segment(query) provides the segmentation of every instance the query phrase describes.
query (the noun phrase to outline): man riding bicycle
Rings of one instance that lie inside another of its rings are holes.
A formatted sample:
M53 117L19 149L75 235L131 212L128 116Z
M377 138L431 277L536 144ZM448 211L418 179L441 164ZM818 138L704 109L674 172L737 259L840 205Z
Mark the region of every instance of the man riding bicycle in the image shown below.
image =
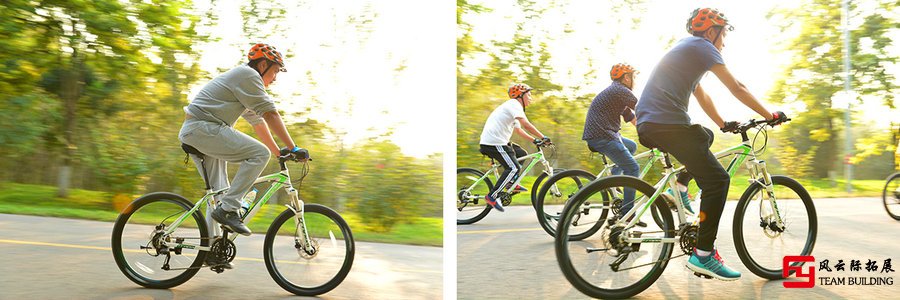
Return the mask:
M585 140L590 151L601 153L612 160L616 165L612 170L612 175L620 175L639 176L639 167L633 156L637 149L637 143L620 135L620 116L626 122L635 124L636 120L633 113L637 100L632 91L634 84L634 76L639 73L630 65L620 63L613 66L610 71L611 84L595 96L588 109L584 126L582 140ZM629 211L633 206L635 191L631 189L626 189L620 211L625 212ZM640 221L639 225L647 226Z
M692 271L722 280L736 280L740 278L740 273L727 267L715 248L714 244L730 181L728 174L709 149L713 141L713 132L697 124L692 124L687 112L690 95L694 95L704 112L726 133L737 129L738 122L725 122L719 115L711 98L704 91L699 82L707 71L712 71L739 101L767 119L781 122L787 119L782 112L769 112L727 68L721 54L727 32L734 29L720 11L709 8L701 8L693 11L685 27L692 36L680 40L661 60L652 73L636 107L637 129L640 142L645 146L658 148L674 156L696 180L702 192L699 219L699 237L695 248L686 265Z
M303 158L308 157L307 151L295 145L275 107L274 102L265 90L276 78L278 73L286 71L282 55L272 46L261 43L253 45L248 54L249 63L234 68L218 76L205 85L191 102L183 108L187 116L179 133L179 140L204 154L203 158L195 154L190 154L197 168L213 190L229 187L227 163L240 163L239 168L228 191L218 199L219 206L207 208L207 215L230 230L243 235L250 235L251 231L240 219L241 200L264 169L272 153L285 154ZM261 142L233 128L238 117L242 117L250 123ZM288 146L280 151L272 137L271 131ZM216 232L213 223L207 220L212 232Z
M487 203L500 212L504 211L503 205L499 200L501 196L507 197L502 190L515 182L518 177L520 166L516 158L526 155L525 150L509 141L513 132L529 140L533 140L535 144L550 144L550 139L542 134L527 118L525 114L525 109L532 101L531 92L532 88L525 84L519 83L511 86L508 90L508 95L510 99L493 110L486 121L480 139L480 153L498 161L504 169L497 183L485 197ZM517 186L515 192L525 191L523 187ZM541 137L540 139L532 137L528 132Z

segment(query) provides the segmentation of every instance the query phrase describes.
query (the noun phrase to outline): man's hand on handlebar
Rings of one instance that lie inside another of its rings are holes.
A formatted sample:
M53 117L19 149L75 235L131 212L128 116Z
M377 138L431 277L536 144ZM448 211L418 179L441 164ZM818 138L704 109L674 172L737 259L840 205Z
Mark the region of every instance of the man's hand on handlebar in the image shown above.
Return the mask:
M532 141L536 146L547 146L552 145L552 142L550 138L546 136L545 136L541 138L537 138Z
M727 121L729 122L725 122L724 127L720 128L720 129L723 133L727 133L732 132L732 133L740 131L739 130L739 123L735 121Z
M304 162L311 159L309 153L307 149L300 148L295 146L294 148L290 148L286 147L280 149L280 153L279 158L283 158L287 160L291 160L299 162Z
M780 111L777 111L772 113L772 118L770 121L770 125L774 126L785 122L789 120L785 113Z

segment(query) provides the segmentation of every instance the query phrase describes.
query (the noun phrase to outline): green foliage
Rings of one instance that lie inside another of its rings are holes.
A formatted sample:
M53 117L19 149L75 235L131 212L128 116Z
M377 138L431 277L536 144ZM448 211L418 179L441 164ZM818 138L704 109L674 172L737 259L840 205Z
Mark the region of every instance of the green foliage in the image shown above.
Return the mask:
M310 5L293 1L245 1L239 5L241 32L210 32L220 22L217 9L202 12L190 1L101 0L97 1L11 0L0 5L0 104L0 180L56 185L62 166L69 166L72 171L70 186L120 194L139 194L154 191L173 191L191 199L201 196L203 183L192 161L185 166L177 135L184 117L182 107L188 103L187 92L213 75L200 70L198 49L221 35L240 35L245 45L265 39L285 29L288 11ZM371 227L383 232L392 232L392 226L409 227L423 216L441 217L441 156L422 159L404 156L394 144L385 141L346 148L341 141L345 134L304 114L286 119L289 131L300 146L310 149L314 158L309 176L298 186L303 200L328 205L349 216L355 208L365 211L356 227ZM362 40L371 33L371 21L378 16L368 8L359 14L347 17L349 33ZM97 194L97 200L110 207L111 194ZM264 173L274 173L279 169L273 158ZM237 129L252 135L252 128L239 121ZM291 171L297 180L301 169L291 164ZM314 88L316 74L306 73ZM68 200L79 197L79 190L73 190ZM239 164L231 164L229 174L234 174ZM235 53L236 65L244 53ZM80 217L82 212L66 211L59 214L72 213ZM379 164L388 165L384 170L375 168ZM429 241L416 243L435 244L431 235Z
M562 9L571 3L565 1L549 3L521 1L505 9L517 12L518 17L507 21L514 22L517 29L510 39L481 44L475 41L470 34L474 27L466 22L470 16L490 12L488 8L465 1L457 1L458 30L462 33L457 39L457 165L475 167L485 164L487 160L479 153L478 144L485 120L493 109L508 99L506 95L507 88L514 82L523 82L533 87L535 100L526 110L527 117L542 133L550 137L557 146L553 151L547 151L553 164L558 167L597 170L601 162L595 156L593 160L581 137L586 112L592 99L603 87L581 87L563 86L551 80L554 70L548 45L554 43L557 36L571 33L566 25L541 23L541 15L551 9ZM642 1L616 4L609 8L615 12L628 11L632 13L644 10ZM624 16L600 21L609 24L627 23L634 25L639 21ZM535 151L530 142L514 135L512 141L519 144L529 152ZM477 61L474 57L488 57L488 61L474 71ZM577 75L587 78L598 78L594 69ZM634 129L624 125L625 130L635 136Z
M441 199L435 191L440 191L440 169L433 165L421 163L403 156L396 145L385 141L372 140L352 152L352 157L371 159L358 159L349 163L346 173L350 176L345 192L350 201L349 206L359 214L363 222L371 229L377 232L389 231L396 223L412 219L412 217L423 214L426 208L440 205Z
M59 198L54 195L55 189L50 186L0 182L0 213L6 213L94 220L112 222L117 218L119 212L114 210L107 200L111 197L110 193L77 189L73 189L69 197L65 198ZM402 224L395 225L389 232L377 232L369 229L357 213L340 212L342 216L348 223L357 241L366 241L409 244L436 246L441 246L443 242L443 223L441 217L415 217ZM270 205L263 206L248 225L255 232L265 232L275 217L286 209L283 205Z
M778 157L787 169L804 175L809 167L809 175L819 178L827 177L829 171L838 169L842 160L838 156L844 128L840 127L843 109L833 107L832 97L844 88L843 59L844 44L841 26L841 1L809 0L800 5L804 9L777 9L770 14L770 19L780 24L785 32L796 32L796 36L787 36L786 50L791 53L792 59L768 96L774 102L804 108L802 112L787 125L781 140L788 151L780 151ZM888 66L897 61L897 54L889 52L892 42L889 32L897 29L898 20L891 13L897 1L877 0L877 8L868 10L851 3L851 24L862 23L851 29L851 40L852 88L861 96L873 96L877 99L883 99L885 107L894 107L893 100L897 92L893 75L887 71ZM868 148L872 140L861 139L857 148ZM868 124L857 122L854 127ZM867 154L856 158L861 161ZM855 99L852 104L858 105Z

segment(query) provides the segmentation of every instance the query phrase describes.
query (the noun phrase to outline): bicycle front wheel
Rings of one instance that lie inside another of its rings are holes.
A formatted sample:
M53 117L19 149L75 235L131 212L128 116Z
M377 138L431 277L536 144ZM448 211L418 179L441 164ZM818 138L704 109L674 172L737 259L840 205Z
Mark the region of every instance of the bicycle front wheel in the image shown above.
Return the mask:
M576 289L589 296L597 298L627 298L636 295L651 286L663 272L667 265L674 247L675 227L671 213L660 214L663 224L657 227L655 222L650 222L649 214L638 216L640 221L644 221L649 226L625 228L625 223L611 218L604 222L598 233L586 239L578 241L571 239L569 232L573 220L583 208L585 202L601 203L607 191L613 189L636 189L636 199L644 199L653 194L654 190L652 186L636 178L628 176L611 176L596 180L587 185L572 197L566 205L562 213L555 241L555 251L558 263L565 277ZM661 211L669 209L663 200L657 199L651 204ZM633 238L642 238L642 241L628 241ZM641 209L637 204L634 209Z
M885 187L883 191L883 204L889 216L896 220L900 220L900 172L893 174L887 178Z
M485 197L492 190L493 186L489 178L485 177L481 179L484 173L472 168L458 168L457 171L457 225L472 224L482 219L490 212L491 206L487 204Z
M207 253L194 248L173 246L173 244L188 244L208 246L209 240L206 223L199 211L187 216L174 232L167 234L163 232L175 226L174 222L189 211L192 207L191 203L179 195L168 193L151 193L137 199L124 209L117 219L113 228L111 245L116 264L126 277L139 285L150 288L169 288L177 286L185 282L195 275L203 264Z
M787 176L771 176L773 186L771 195L759 181L752 183L741 197L736 208L733 224L733 235L736 251L744 265L757 276L771 280L782 279L783 261L784 256L802 256L811 255L816 240L817 230L817 216L811 197L801 184ZM795 262L793 266L800 266L804 263Z
M302 296L315 296L331 291L343 281L351 269L355 253L354 241L349 226L338 213L325 206L314 204L305 204L303 216L306 231L312 246L312 251L307 251L302 233L305 228L295 220L296 213L290 209L285 210L273 222L266 235L263 247L265 264L269 273L279 286L292 293Z
M566 170L549 178L541 188L537 198L535 207L538 221L542 228L551 236L555 236L561 214L566 203L583 187L595 179L595 175L583 170ZM604 197L602 203L593 203L586 201L581 209L573 219L569 229L570 235L570 240L581 240L595 233L600 228L608 213L608 198Z

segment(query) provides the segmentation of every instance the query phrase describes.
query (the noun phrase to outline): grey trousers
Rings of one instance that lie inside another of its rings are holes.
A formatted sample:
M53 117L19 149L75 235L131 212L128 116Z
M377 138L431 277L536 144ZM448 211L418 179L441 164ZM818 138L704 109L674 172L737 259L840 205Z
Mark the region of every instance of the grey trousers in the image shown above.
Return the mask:
M179 141L194 147L206 155L201 166L201 159L195 155L191 155L199 173L209 179L210 187L214 190L228 187L229 183L227 171L227 163L239 163L240 167L236 173L229 189L218 201L225 211L238 211L241 205L240 201L250 189L265 167L271 155L267 147L257 140L224 124L215 123L197 119L186 119L179 133ZM212 207L208 207L207 214L211 211ZM206 174L201 173L205 166ZM208 222L212 226L211 218Z

